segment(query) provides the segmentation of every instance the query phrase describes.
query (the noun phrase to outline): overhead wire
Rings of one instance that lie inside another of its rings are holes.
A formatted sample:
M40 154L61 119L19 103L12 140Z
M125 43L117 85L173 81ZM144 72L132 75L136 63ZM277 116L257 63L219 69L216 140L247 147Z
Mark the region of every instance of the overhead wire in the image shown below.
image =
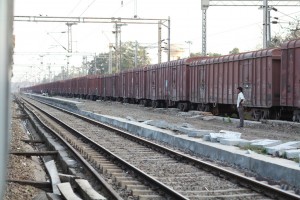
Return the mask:
M78 2L74 7L68 14L69 17L79 5L82 1L83 0L79 0Z
M87 7L79 16L81 17L90 7L96 0L93 0Z

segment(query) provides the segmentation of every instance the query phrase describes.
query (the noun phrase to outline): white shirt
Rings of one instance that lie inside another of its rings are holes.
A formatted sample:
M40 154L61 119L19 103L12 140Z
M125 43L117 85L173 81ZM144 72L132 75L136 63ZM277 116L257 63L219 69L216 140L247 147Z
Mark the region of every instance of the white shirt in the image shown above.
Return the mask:
M241 100L245 100L245 98L242 92L241 91L238 95L237 102L237 107L239 107Z

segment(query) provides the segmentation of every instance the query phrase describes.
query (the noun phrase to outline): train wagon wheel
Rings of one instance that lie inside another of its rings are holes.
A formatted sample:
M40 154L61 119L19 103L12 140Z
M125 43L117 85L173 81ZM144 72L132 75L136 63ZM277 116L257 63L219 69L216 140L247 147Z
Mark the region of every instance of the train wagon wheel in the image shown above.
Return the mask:
M262 119L269 119L270 118L269 111L263 110L262 113Z
M279 111L271 111L271 116L270 114L271 119L279 120L281 117L281 112Z
M157 108L158 106L158 102L154 100L152 102L152 108Z
M150 105L148 100L144 100L143 102L145 107L149 107Z
M254 109L253 111L252 109L252 119L256 121L258 121L262 118L262 114L260 110L258 110Z
M204 112L209 112L210 111L210 107L207 103L205 106L204 104Z
M185 112L187 112L189 108L188 103L178 103L178 107L177 105L178 109L180 109L180 111Z
M293 115L292 119L294 123L295 122L300 122L300 116L298 115Z
M198 104L197 106L197 110L200 111L204 111L205 109L205 105L203 104Z
M281 116L281 114L282 113L278 112L275 114L275 118L276 120L280 120Z
M189 106L188 103L183 103L183 111L186 112L189 110Z
M215 115L219 115L220 114L219 110L218 105L215 105L212 109L212 114Z
M181 111L183 111L183 104L182 103L178 103L177 108Z
M161 103L160 101L160 107L165 108L167 107L167 102L166 101L162 101Z
M295 122L300 122L300 110L294 110L292 120Z

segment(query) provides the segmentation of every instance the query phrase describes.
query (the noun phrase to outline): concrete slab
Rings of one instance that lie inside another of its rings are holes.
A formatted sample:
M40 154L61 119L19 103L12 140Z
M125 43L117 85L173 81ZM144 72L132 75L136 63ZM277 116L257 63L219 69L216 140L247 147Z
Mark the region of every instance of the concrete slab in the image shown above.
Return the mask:
M282 143L280 140L271 140L268 139L264 140L256 142L251 143L250 145L255 147L264 148L270 147L278 145Z
M106 198L95 191L87 180L83 179L76 179L75 182L77 183L78 187L78 189L80 193L83 197L83 199L88 200L106 200Z
M230 135L236 137L240 137L242 133L233 131L225 130L221 130L218 132L228 134L230 137Z
M223 117L215 116L215 119L219 121L222 121L227 123L229 122L235 124L239 124L240 122L240 120L235 118L231 118ZM259 125L263 123L256 121L254 121L244 120L244 125L247 126Z
M210 141L211 138L210 135L204 135L203 138L204 141Z
M83 200L77 196L74 192L72 188L70 183L66 182L67 183L63 183L57 184L57 186L61 193L63 197L67 200Z
M281 144L275 146L269 147L266 148L267 153L270 154L274 155L277 152L287 150L296 149L300 147L300 141L291 141L293 142L288 142Z
M209 133L209 134L211 138L211 142L218 142L222 139L240 139L241 135L241 133L237 132L228 131L224 130L222 130L218 133Z
M191 137L201 138L202 137L205 135L209 135L207 134L214 132L213 130L200 130L195 129L191 130L189 133L188 131L188 136Z
M243 144L250 141L243 139L228 138L228 139L226 138L224 139L220 139L220 144L232 146L240 146L240 143L244 143Z
M209 133L211 143L212 142L218 142L218 138L220 138L225 135L222 133Z
M46 196L48 200L62 200L61 196L53 193L46 193Z
M60 195L60 193L57 185L60 183L61 183L58 173L54 160L51 160L47 162L46 161L45 165L51 180L52 185L53 193L56 194Z
M300 160L300 149L296 149L298 150L288 150L284 151L284 153L288 159L299 158Z

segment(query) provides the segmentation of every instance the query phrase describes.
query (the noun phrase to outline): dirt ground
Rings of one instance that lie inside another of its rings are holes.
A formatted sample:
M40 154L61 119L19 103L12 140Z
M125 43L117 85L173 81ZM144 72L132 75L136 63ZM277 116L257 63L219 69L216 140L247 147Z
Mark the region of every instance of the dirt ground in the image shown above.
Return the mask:
M7 168L7 179L25 180L38 181L46 181L45 178L46 176L44 170L41 166L40 160L36 157L32 157L28 158L21 156L10 155L8 159ZM10 143L9 151L35 151L32 147L25 143L20 140L22 139L29 139L29 137L20 118L20 112L18 109L18 105L13 102L11 106L12 110L12 117ZM5 195L3 199L6 200L30 200L39 195L42 191L33 187L29 186L21 185L14 183L7 183Z

